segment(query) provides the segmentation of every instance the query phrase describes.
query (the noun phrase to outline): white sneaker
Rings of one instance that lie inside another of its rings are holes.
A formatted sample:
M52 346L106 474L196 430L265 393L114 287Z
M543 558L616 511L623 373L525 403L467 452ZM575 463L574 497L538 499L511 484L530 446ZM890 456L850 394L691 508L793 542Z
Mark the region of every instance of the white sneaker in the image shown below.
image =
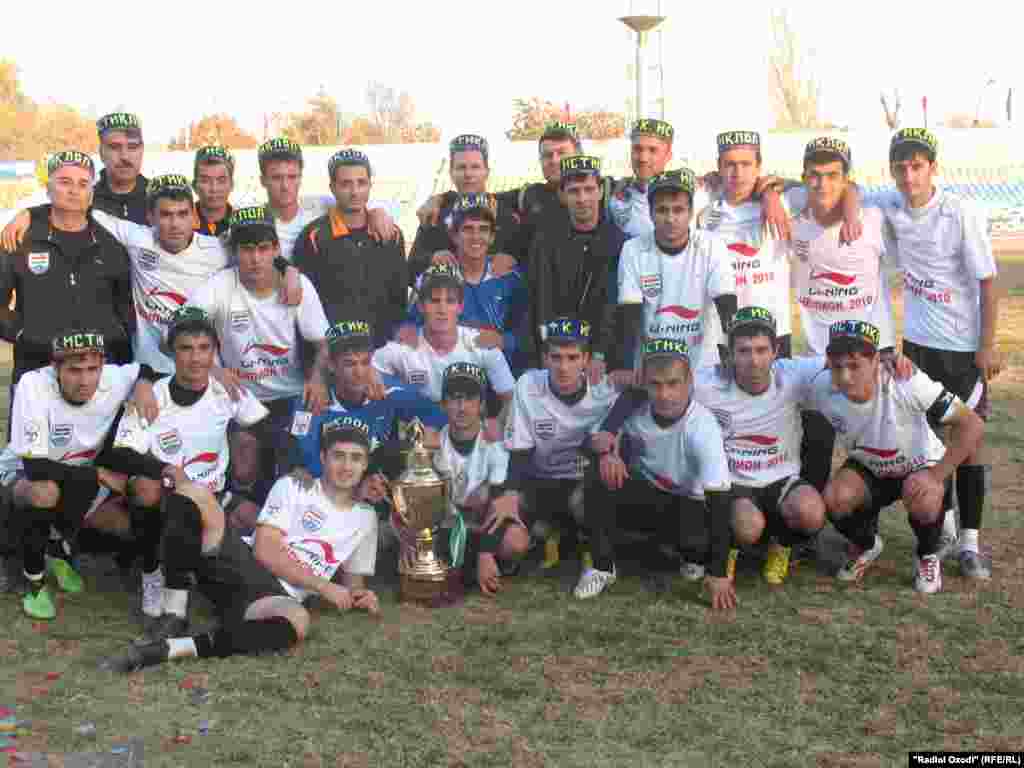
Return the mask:
M836 578L841 581L848 582L857 582L861 581L866 570L880 555L883 550L884 544L882 538L876 534L873 546L867 550L862 550L851 542L847 548L847 560L837 573Z
M695 582L702 580L705 574L705 566L699 563L689 562L684 561L680 567L680 574L686 581Z
M151 574L142 573L142 611L145 616L153 618L160 617L163 613L163 594L165 582L162 568L159 568Z
M919 592L929 594L938 593L942 589L941 566L941 561L937 554L931 554L919 558L915 557L914 589Z
M574 596L579 599L587 599L595 597L616 581L616 571L613 565L613 570L609 572L591 568L584 570L573 592Z

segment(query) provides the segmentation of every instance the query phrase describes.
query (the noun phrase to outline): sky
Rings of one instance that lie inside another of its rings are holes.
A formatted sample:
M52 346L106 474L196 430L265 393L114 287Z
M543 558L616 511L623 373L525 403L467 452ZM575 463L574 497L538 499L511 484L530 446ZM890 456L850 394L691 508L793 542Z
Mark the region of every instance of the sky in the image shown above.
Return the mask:
M441 4L414 2L330 3L293 0L275 3L175 0L169 3L107 1L99 5L55 0L44 3L16 3L4 12L8 22L0 54L19 63L24 90L37 101L67 102L94 116L122 108L140 114L148 142L164 143L189 120L211 112L229 112L261 138L264 112L302 110L306 98L323 86L345 112L364 112L366 83L372 79L411 93L421 117L441 126L443 138L467 131L498 138L511 125L513 98L537 96L578 108L601 106L621 111L632 94L633 34L615 19L626 14L664 14L667 18L646 49L648 65L661 53L668 118L720 130L736 128L768 129L772 124L767 58L772 42L768 6L759 2L711 0L528 0ZM1008 86L1015 86L1016 111L1024 114L1024 67L1019 60L1020 34L1013 3L973 0L968 4L914 3L868 0L827 4L802 0L785 4L802 39L814 52L826 116L837 125L882 126L879 91L899 87L908 124L920 123L920 96L927 94L932 123L954 111L973 114L986 81L997 80L984 93L983 113L1001 117ZM657 96L660 84L648 76L646 91Z

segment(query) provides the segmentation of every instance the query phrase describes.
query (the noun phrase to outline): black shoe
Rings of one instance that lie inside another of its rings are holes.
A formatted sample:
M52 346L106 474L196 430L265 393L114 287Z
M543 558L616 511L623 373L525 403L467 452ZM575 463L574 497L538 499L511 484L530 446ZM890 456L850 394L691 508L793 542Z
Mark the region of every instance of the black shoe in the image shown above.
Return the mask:
M143 635L133 641L133 645L140 647L164 641L170 638L182 637L190 635L190 627L187 618L171 614L166 614L154 620L144 631Z
M644 584L646 589L656 595L663 595L669 593L672 589L672 578L671 574L662 572L652 572L645 577Z
M123 653L103 659L99 665L100 671L128 674L138 671L146 667L152 666L168 661L168 646L166 642L161 641L142 645L130 645Z

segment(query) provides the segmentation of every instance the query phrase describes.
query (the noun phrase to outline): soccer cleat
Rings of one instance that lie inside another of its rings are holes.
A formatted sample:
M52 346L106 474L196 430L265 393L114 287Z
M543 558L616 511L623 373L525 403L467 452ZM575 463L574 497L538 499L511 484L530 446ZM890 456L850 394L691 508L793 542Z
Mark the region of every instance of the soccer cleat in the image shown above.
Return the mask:
M84 583L82 578L67 560L60 558L47 556L46 561L46 571L55 580L58 587L61 591L73 594L81 593L84 589Z
M769 548L763 567L763 575L766 582L772 585L780 585L784 583L789 573L791 547L786 547L774 542Z
M915 559L914 589L919 592L930 594L939 592L942 586L941 571L941 561L936 553Z
M705 568L703 564L693 562L683 561L680 566L680 574L686 581L695 582L700 581L705 576Z
M574 596L579 599L587 599L595 597L602 593L607 587L615 583L617 577L615 567L610 571L604 571L593 568L588 569L583 572L573 592Z
M51 620L56 618L57 613L53 595L50 589L44 583L37 586L31 587L23 598L22 605L27 616L39 620Z
M865 571L881 554L884 544L882 538L876 534L873 546L869 549L863 550L852 542L847 545L847 560L835 575L838 580L846 582L860 582L863 578Z
M163 601L164 575L162 569L159 568L151 574L141 573L142 597L142 612L144 618L154 619L163 615Z
M168 644L163 641L142 645L131 645L123 652L117 655L105 658L99 664L100 671L110 672L122 674L129 674L150 666L162 663L168 660Z
M134 639L133 644L140 647L164 641L170 638L185 636L189 634L189 622L187 618L169 613L154 620L146 631L138 638Z
M550 569L558 566L560 559L560 535L558 531L552 531L544 538L544 558L540 568L546 569Z
M991 579L992 574L990 564L977 552L970 550L963 550L959 553L958 560L961 573L964 577L973 579L986 580Z
M812 537L793 546L791 550L790 561L791 564L814 561L817 559L818 545L818 533L815 533Z

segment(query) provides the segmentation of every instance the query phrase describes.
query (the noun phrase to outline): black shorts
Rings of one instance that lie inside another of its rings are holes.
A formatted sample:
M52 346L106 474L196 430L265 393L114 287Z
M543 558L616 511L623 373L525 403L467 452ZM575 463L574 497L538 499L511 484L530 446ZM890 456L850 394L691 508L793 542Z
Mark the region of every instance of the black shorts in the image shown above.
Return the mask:
M575 518L572 507L577 503L583 507L583 479L562 479L530 478L525 491L525 513L522 517L529 527L536 521L551 522L558 526L565 525L575 526ZM575 499L573 494L579 494Z
M922 371L958 397L984 420L988 419L990 408L987 383L975 362L975 353L969 352L944 350L922 346L904 339L901 352Z
M902 483L909 475L900 477L880 478L875 475L864 465L855 459L847 459L842 468L858 473L864 481L867 493L864 507L873 509L876 513L902 499ZM945 486L945 495L943 501L943 510L952 509L953 502L952 493L952 483L947 479Z
M780 479L766 486L756 487L736 484L732 484L732 493L734 499L746 498L751 500L758 509L767 517L781 516L781 506L790 493L801 486L811 484L797 475L792 475Z
M254 602L266 597L290 597L279 580L256 560L251 547L244 542L237 530L227 526L219 549L215 554L203 556L196 571L197 583L196 589L212 603L221 621L225 624L242 621L245 613Z

